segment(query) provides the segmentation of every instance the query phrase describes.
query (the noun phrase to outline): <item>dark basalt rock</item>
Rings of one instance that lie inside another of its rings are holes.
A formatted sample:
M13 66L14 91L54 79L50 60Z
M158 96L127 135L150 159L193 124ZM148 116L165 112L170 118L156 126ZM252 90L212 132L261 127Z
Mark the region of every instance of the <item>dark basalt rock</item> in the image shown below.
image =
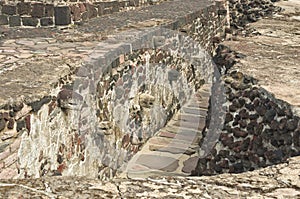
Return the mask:
M6 123L4 119L0 119L0 131L4 130L6 125Z
M45 104L49 103L51 101L51 97L49 96L45 96L47 97L43 97L41 100L30 103L29 106L31 106L33 111L36 112Z

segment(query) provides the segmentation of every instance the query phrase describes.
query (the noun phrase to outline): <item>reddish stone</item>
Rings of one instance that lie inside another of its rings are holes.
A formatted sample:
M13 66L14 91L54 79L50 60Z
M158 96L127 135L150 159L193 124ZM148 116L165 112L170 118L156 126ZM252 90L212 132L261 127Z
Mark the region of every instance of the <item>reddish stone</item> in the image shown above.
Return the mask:
M81 14L82 13L86 11L86 8L84 4L83 3L79 3L78 5L80 9Z
M123 136L122 142L122 146L123 148L127 148L130 142L130 135L129 134L125 134L127 135Z
M66 167L67 166L63 163L59 165L57 169L57 172L61 174Z
M25 124L26 128L28 131L29 134L31 129L31 124L30 120L31 116L29 115L25 117Z
M71 10L72 19L75 21L77 21L81 19L81 15L80 8L78 5L72 5L70 6Z
M93 5L86 3L85 5L87 12L88 18L93 18L97 17L98 14L96 9Z
M2 114L2 118L7 121L9 120L9 113L8 112L5 112Z
M161 131L160 133L159 131L159 136L161 137L174 138L177 134L174 133L170 133L165 131Z
M56 106L56 101L55 100L51 101L48 105L48 115L50 115Z
M248 132L243 131L238 128L234 128L233 130L233 134L234 136L239 138L240 137L244 138L247 137L248 133Z
M14 121L11 117L8 121L7 128L9 129L13 129L14 127Z

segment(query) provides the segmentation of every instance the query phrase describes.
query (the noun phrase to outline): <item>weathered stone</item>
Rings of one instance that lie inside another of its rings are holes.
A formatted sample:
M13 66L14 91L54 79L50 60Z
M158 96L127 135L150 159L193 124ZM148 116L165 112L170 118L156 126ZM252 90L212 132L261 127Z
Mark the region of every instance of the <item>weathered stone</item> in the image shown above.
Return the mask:
M8 121L7 128L9 129L13 129L14 127L14 121L11 117Z
M44 96L41 100L30 103L29 106L31 106L33 111L36 112L41 109L41 107L45 104L49 103L51 101L51 97L47 96L45 98Z
M161 170L164 171L171 172L175 171L178 167L178 160L170 157L159 156L151 155L146 155L142 154L144 155L139 156L137 160L137 163L146 166L151 169Z
M8 25L8 17L4 15L0 15L0 25Z
M18 132L24 128L25 128L25 121L23 120L19 120L21 121L17 121L17 127L16 128L17 132Z
M294 131L298 126L298 120L294 119L290 119L292 120L288 120L286 125L288 130L290 131Z
M50 4L46 4L45 7L45 15L43 16L48 17L53 17L54 15L54 5ZM52 25L51 23L50 25Z
M13 15L17 14L16 13L16 6L12 5L3 5L2 8L2 14Z
M21 24L21 20L19 16L10 16L9 19L9 26L11 27L20 26Z
M38 24L38 19L31 17L22 17L22 21L24 26L37 26Z
M17 13L20 15L29 15L31 12L31 7L30 2L19 2L17 5Z
M183 172L186 173L190 174L196 167L199 159L198 157L192 157L184 161L183 165L184 163L184 165L182 169Z
M176 144L172 144L172 146L168 146L158 145L151 144L153 145L149 145L149 150L154 151L167 152L173 154L182 154L191 155L195 153L196 152L195 150L188 147L189 146L183 147L182 145Z
M140 106L144 108L148 108L152 107L155 99L152 95L146 94L141 94L139 97L139 102Z
M31 15L32 17L36 17L40 18L44 16L45 14L45 9L44 4L40 3L42 4L38 3L36 3L32 5Z
M177 70L173 69L169 71L168 72L168 79L170 82L175 81L179 78L180 74Z
M264 116L264 120L268 122L269 123L273 120L276 115L276 111L273 109L266 111L265 115Z
M41 18L40 21L41 26L50 26L54 24L53 19L51 17L47 17L45 18Z
M55 7L54 9L55 25L67 25L71 23L71 17L70 8L67 6L62 6L60 7Z
M0 131L4 130L6 126L6 123L4 119L0 119Z
M234 128L233 130L233 134L234 136L239 138L240 137L244 138L247 137L248 133L239 129L240 128Z

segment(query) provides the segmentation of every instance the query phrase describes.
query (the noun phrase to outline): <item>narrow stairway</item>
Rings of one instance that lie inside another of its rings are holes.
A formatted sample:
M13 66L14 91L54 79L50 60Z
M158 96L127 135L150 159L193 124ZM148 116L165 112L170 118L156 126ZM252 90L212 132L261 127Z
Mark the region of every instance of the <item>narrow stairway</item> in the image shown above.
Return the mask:
M198 143L202 135L202 131L205 126L205 122L207 113L211 84L205 84L174 116L165 127L161 129L151 138L146 142L142 148L129 162L124 172L120 175L121 177L136 178L144 178L152 176L170 176L168 175L185 176L190 175L191 171L196 167L198 154L197 152L199 147Z

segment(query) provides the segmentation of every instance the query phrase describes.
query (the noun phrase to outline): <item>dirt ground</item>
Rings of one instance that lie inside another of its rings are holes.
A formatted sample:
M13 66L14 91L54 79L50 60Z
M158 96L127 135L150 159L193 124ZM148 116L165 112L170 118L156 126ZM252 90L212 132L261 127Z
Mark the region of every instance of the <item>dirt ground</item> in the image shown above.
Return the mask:
M282 12L268 18L263 19L249 25L248 28L256 28L255 35L248 37L238 36L222 43L231 47L231 49L237 51L246 55L247 57L242 60L234 67L244 73L248 74L259 80L259 84L266 89L271 92L278 98L288 102L293 106L296 113L300 115L300 0L290 0L286 1L281 1L275 4L285 9Z

